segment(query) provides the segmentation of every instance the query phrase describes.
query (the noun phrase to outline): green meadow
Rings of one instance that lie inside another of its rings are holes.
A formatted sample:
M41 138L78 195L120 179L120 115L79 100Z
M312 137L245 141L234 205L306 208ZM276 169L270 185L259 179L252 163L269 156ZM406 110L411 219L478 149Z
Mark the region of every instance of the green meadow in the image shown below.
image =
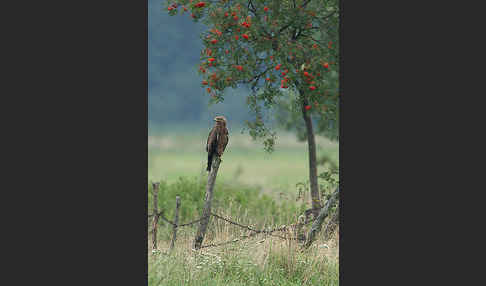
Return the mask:
M274 152L268 153L264 151L261 142L252 140L248 134L241 134L238 129L230 133L230 137L218 174L218 181L233 182L239 182L252 185L257 185L266 190L282 192L294 191L296 183L308 180L308 155L306 142L298 142L294 134L283 132L278 132L278 137ZM148 177L150 181L164 180L168 182L174 182L180 177L196 177L200 178L206 176L207 154L205 150L206 141L209 130L200 129L196 132L180 131L173 133L150 135L149 140ZM327 155L338 165L339 149L338 144L318 136L317 140L318 148L318 156ZM325 170L325 166L320 166L319 171Z
M327 237L321 232L310 249L303 252L297 242L259 234L244 240L216 247L203 248L197 252L191 249L197 225L179 228L174 250L169 251L172 234L172 226L162 221L158 231L158 251L151 251L151 236L149 232L148 285L339 285L339 231ZM308 159L306 142L298 142L294 134L279 131L274 153L266 153L261 142L253 141L248 134L241 134L241 129L230 127L230 139L222 158L214 191L213 211L226 218L261 229L295 223L304 210L310 207L308 192L299 198L297 183L308 181ZM207 175L206 169L207 157L205 146L209 128L183 127L150 132L148 142L148 204L150 213L153 203L151 182L161 182L158 201L158 205L170 219L174 217L175 196L181 196L180 224L199 218L203 206ZM230 241L248 235L248 231L212 218L203 245ZM317 136L318 157L325 156L338 166L339 144ZM319 172L326 170L327 165L319 165ZM309 230L310 224L301 229L305 233ZM150 219L147 225L151 231Z

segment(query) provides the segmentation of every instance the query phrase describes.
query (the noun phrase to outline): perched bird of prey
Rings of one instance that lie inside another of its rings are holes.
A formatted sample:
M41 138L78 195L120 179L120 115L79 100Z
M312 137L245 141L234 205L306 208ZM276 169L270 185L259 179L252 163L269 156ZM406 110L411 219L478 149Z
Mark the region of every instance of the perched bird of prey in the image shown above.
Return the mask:
M208 152L208 156L207 171L210 171L213 158L214 155L221 157L225 149L229 139L228 136L228 131L226 127L226 120L224 116L218 116L214 118L215 125L210 132L207 140L206 151Z

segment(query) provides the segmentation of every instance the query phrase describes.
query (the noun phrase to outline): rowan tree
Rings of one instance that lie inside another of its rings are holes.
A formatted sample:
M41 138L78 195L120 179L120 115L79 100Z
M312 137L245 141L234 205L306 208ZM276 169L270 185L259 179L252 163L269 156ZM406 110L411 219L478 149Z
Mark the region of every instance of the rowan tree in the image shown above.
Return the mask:
M338 89L338 0L231 0L209 1L176 0L167 2L169 15L188 14L195 22L202 21L209 29L201 34L204 46L198 71L206 78L200 83L211 97L211 102L222 102L226 95L225 90L243 85L248 86L251 90L246 102L255 115L255 120L246 122L250 134L253 138L262 137L266 150L272 150L277 134L266 126L263 114L264 109L268 109L286 106L294 117L298 110L304 123L309 152L309 177L312 201L312 208L316 210L321 207L317 179L317 167L315 134L312 117L317 118L319 132L337 135L339 114L338 103L339 98Z

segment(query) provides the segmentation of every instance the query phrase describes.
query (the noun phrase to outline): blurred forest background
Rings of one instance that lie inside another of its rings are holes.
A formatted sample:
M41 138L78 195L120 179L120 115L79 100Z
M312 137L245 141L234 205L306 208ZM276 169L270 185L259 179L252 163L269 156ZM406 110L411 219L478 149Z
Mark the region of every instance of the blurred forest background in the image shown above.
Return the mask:
M249 110L245 102L248 91L245 87L226 91L233 96L228 96L223 103L208 106L209 95L201 85L202 78L197 73L197 68L200 61L200 52L203 47L199 34L204 30L204 25L200 23L193 23L189 13L179 17L170 17L163 5L164 0L149 0L148 23L149 28L148 59L148 87L149 105L148 109L149 131L150 135L161 130L171 129L176 127L197 126L208 128L213 125L212 118L218 114L225 114L229 126L242 126L245 119L250 119Z

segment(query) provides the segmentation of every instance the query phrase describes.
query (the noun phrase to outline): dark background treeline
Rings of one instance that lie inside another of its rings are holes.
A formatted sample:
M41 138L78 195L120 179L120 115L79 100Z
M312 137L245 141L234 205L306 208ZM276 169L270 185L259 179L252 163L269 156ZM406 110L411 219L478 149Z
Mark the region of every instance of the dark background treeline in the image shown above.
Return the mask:
M165 0L148 0L148 23L149 28L148 57L148 110L149 132L169 126L182 125L200 125L204 126L212 124L211 119L218 114L224 114L232 126L241 125L245 119L250 119L249 110L245 103L247 92L246 87L226 90L225 102L209 106L209 95L201 85L202 77L198 75L198 66L201 51L203 47L200 37L200 33L207 28L201 23L194 23L189 13L172 17L169 16L165 7Z

